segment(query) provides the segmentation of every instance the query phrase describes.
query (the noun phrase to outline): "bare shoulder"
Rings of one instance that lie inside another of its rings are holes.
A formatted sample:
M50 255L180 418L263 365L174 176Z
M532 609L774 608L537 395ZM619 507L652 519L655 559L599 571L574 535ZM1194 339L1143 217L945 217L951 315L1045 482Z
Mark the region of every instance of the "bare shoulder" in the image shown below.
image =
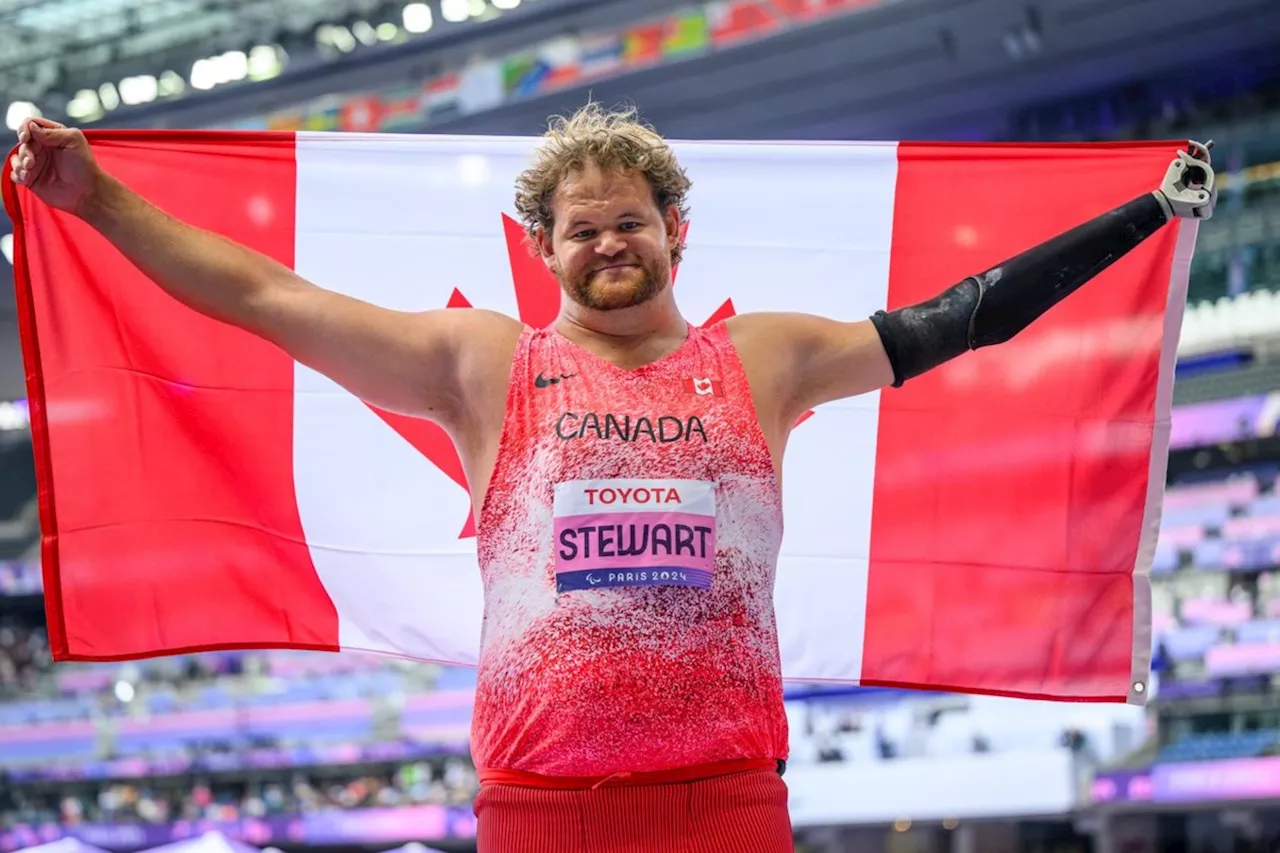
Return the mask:
M446 320L450 328L448 332L456 357L460 381L465 385L494 378L505 382L516 345L524 327L520 321L507 315L485 309L459 308L446 310Z
M460 308L446 309L453 354L453 385L457 390L456 418L459 426L487 433L499 429L506 402L511 364L518 341L524 327L520 321L507 315L484 309Z
M842 327L847 328L861 320L849 322L837 320L826 316L811 313L778 311L764 311L739 314L729 318L725 321L735 335L738 328L753 333L770 335L778 339L785 337L800 341L804 341L818 335L827 334Z
M749 353L759 349L770 355L773 360L784 360L790 356L798 356L825 333L829 333L834 321L819 316L795 312L752 312L732 316L724 322L736 347Z
M450 331L461 348L481 350L513 348L524 328L520 321L508 315L486 309L472 308L450 308L443 311L441 316L450 327Z
M861 394L892 382L893 373L875 327L869 320L845 321L799 312L763 312L736 316L725 321L751 381L759 377L764 390L779 395L784 411L804 410L829 401Z
M793 325L799 315L780 312L755 312L736 315L727 319L725 324L750 386L755 407L767 434L771 436L783 434L782 427L792 407L790 400L797 366L797 337Z

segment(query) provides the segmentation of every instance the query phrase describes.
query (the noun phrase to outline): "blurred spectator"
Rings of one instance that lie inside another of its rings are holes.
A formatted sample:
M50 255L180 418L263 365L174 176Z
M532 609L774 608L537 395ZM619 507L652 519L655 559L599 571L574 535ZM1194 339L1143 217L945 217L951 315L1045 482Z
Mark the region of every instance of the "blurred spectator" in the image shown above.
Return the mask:
M99 787L79 786L73 791L54 792L9 788L0 825L55 821L67 824L107 822L165 823L176 820L235 820L245 817L306 813L335 808L347 809L417 805L464 805L470 803L479 787L475 769L463 758L449 758L434 762L416 762L382 773L341 774L335 769L325 769L323 778L317 774L297 772L267 780L222 781L169 779L108 783Z
M0 618L0 696L31 692L39 674L47 671L52 665L46 632L43 628L31 626L13 618Z

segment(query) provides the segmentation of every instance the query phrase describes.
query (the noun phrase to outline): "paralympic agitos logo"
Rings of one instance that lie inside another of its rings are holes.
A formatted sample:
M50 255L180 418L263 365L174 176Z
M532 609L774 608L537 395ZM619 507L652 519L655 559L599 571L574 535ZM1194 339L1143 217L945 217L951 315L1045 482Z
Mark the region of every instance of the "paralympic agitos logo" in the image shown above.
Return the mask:
M556 318L560 303L560 286L538 256L531 252L522 226L506 214L501 215L520 320L536 329L548 326ZM461 462L448 434L434 423L384 411L370 406L378 416L467 493L469 490ZM725 299L721 306L702 324L705 328L736 314L731 297ZM447 303L450 308L473 307L471 302L455 287ZM459 539L476 536L473 506L462 528ZM809 412L800 418L800 424L814 413ZM674 281L678 268L672 272Z

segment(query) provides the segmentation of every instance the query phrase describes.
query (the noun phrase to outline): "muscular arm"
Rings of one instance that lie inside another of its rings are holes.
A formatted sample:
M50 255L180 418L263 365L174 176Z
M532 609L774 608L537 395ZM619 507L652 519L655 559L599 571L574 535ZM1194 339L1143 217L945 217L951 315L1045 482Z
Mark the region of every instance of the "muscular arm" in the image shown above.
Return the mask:
M484 355L466 350L513 343L520 325L512 319L486 311L446 309L416 313L392 311L315 286L276 261L212 233L181 223L105 174L79 214L147 276L177 300L201 313L244 329L281 347L298 361L326 375L362 399L385 409L448 423L455 420L461 407L462 372L479 367Z
M783 436L799 416L813 407L832 400L855 396L891 384L894 380L894 370L875 326L868 320L841 322L810 314L758 312L738 315L726 321L752 385L753 398L759 415L766 425Z

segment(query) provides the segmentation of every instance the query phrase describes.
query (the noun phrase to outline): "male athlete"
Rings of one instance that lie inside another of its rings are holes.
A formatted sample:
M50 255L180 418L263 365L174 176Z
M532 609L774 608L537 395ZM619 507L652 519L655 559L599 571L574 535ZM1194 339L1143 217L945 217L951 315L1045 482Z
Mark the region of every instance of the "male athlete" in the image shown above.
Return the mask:
M1209 218L1217 201L1206 146L1179 154L1159 188L945 291L928 302L849 323L800 314L745 314L703 330L687 322L675 304L670 274L679 257L689 181L665 141L629 114L590 107L552 124L532 164L516 183L516 207L541 255L563 287L562 309L552 327L538 330L488 310L391 311L316 286L262 255L169 217L101 170L81 132L38 118L22 125L12 178L46 203L84 219L174 299L266 339L375 406L436 421L454 438L479 510L477 547L486 603L471 747L483 783L475 804L480 852L679 851L778 853L794 848L782 773L788 742L772 594L782 530L780 472L790 426L813 406L906 381L973 348L1005 341L1176 217Z

